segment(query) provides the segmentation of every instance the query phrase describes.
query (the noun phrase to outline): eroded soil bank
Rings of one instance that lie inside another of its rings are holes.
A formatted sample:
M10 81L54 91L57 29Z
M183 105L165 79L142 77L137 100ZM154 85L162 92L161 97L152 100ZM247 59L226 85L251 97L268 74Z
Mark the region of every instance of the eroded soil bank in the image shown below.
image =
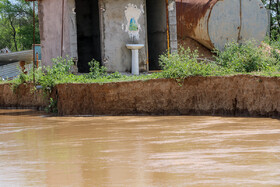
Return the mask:
M43 94L42 90L36 90L33 84L23 84L18 87L14 92L12 89L11 84L0 84L0 108L14 107L19 108L43 108L47 106L49 98Z
M280 117L280 78L272 77L264 77L244 75L236 75L238 76L220 77L190 77L185 79L181 86L175 80L167 79L161 79L145 81L125 82L100 84L65 84L57 85L55 90L59 115L130 115L134 114L177 115L208 115L253 116L276 117ZM46 103L42 97L41 93L32 94L28 93L26 86L20 87L17 94L13 94L7 87L7 85L0 85L0 106L3 107L11 106L16 107L46 106Z

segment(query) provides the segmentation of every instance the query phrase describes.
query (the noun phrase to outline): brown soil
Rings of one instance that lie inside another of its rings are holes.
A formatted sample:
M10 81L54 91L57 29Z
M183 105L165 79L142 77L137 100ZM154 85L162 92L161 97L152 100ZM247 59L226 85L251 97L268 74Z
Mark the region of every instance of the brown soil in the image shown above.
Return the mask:
M280 117L280 78L276 78L242 75L237 76L219 77L192 77L186 78L181 87L175 80L167 79L161 79L145 81L110 83L101 85L97 84L65 84L57 85L53 97L58 99L58 110L60 115L135 115L139 114L148 115L210 115L251 116ZM47 102L44 99L41 92L30 93L30 89L33 85L21 85L16 94L11 91L9 84L0 85L0 107L39 107L46 106Z
M20 88L17 88L15 93L14 94L12 90L10 84L0 84L0 107L20 107L18 108L25 107L34 107L39 108L44 107L46 106L48 102L47 101L48 99L44 97L42 91L35 91L34 86L31 84L23 84L18 87Z
M190 77L184 80L182 87L174 80L163 79L144 81L116 83L110 83L102 85L96 84L65 84L57 86L57 92L59 97L58 104L58 110L60 115L122 115L145 114L168 115L188 115L192 114L199 115L224 115L247 116L273 116L278 117L280 113L280 78L273 78L238 75L240 76L220 77Z

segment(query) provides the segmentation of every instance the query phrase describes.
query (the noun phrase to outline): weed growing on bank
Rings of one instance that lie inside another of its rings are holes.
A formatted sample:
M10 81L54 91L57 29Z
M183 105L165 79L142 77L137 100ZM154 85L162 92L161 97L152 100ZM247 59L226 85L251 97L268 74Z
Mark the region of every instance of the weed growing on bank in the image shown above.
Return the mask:
M214 51L216 54L214 61L204 60L198 60L198 55L197 51L192 52L188 49L180 48L177 53L174 53L169 55L165 54L160 57L160 62L162 69L161 73L163 77L168 78L183 79L189 76L220 76L242 74L247 74L269 76L280 76L280 57L280 51L278 51L274 48L270 46L268 51L267 46L263 45L259 46L253 41L249 41L241 45L237 43L228 43L225 47L224 51Z
M262 46L258 47L255 42L250 41L241 45L236 43L231 43L227 44L224 51L216 51L217 55L215 58L217 64L224 68L226 71L234 73L241 73L264 72L279 72L279 60L272 51L268 51Z
M278 35L272 36L272 38L266 37L264 41L264 43L265 43L272 47L272 48L280 50L280 34L276 34Z
M198 52L196 51L192 52L188 49L180 48L177 53L176 53L161 55L159 61L160 59L160 64L162 68L161 76L165 78L183 79L189 76L209 76L222 75L227 74L227 73L226 69L222 68L222 67L215 63L204 61L198 61Z

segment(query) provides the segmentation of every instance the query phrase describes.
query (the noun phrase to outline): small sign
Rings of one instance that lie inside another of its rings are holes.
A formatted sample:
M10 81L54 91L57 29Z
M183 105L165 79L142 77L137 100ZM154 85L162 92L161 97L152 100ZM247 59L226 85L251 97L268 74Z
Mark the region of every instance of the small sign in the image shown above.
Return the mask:
M33 45L35 52L35 56L37 60L37 57L39 61L40 60L42 59L41 54L41 45L40 44L37 44Z

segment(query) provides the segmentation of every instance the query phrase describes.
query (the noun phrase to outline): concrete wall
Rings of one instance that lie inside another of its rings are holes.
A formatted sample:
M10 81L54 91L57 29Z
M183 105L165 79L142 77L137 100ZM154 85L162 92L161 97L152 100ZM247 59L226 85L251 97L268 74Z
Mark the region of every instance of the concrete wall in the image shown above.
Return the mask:
M75 0L64 0L64 5L62 0L58 1L48 0L39 1L39 23L41 40L42 52L42 64L48 66L52 65L51 59L61 56L65 57L67 55L74 58L77 58L77 52L76 17L73 11L75 7ZM62 6L64 6L64 13L64 17L62 17ZM63 34L62 31L62 18L63 20Z
M131 71L131 51L127 49L125 45L129 43L133 43L146 44L146 22L145 0L136 0L132 1L126 0L100 0L101 12L101 27L103 35L102 40L103 40L102 45L103 63L108 69L108 71ZM146 53L146 45L141 49L139 53L139 57L140 69L142 70L146 68L145 64L147 56ZM134 31L130 30L130 22L133 18L137 27Z

